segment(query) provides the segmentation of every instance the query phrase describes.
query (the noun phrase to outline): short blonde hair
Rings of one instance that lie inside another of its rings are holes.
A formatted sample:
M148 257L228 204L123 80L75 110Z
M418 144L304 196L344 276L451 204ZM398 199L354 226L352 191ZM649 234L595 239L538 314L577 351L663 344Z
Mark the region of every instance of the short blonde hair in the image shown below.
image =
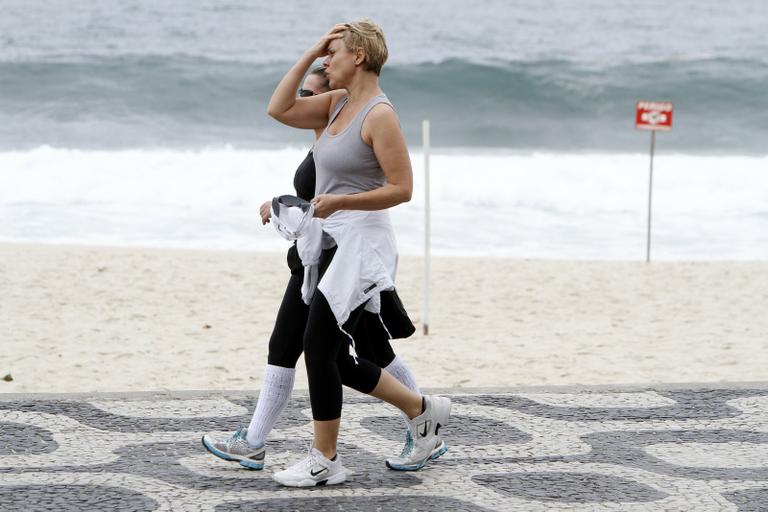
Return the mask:
M374 22L368 18L345 24L347 28L344 34L343 41L346 47L350 51L354 51L358 48L362 48L365 53L365 59L366 69L380 75L381 70L388 57L388 51L384 35L382 29Z

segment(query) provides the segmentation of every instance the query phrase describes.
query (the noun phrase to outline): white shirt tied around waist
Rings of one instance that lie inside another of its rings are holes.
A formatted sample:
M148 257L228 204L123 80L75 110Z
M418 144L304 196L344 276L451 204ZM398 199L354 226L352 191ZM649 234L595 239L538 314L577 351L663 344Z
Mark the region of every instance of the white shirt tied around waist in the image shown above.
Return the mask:
M305 268L305 276L301 297L306 304L310 303L315 289L319 289L328 302L340 329L347 320L354 309L367 302L365 310L380 314L380 291L393 290L398 257L394 233L387 210L373 211L344 210L335 212L326 219L313 218L314 208L302 210L301 214L286 211L299 206L280 206L280 216L272 209L272 220L277 231L287 240L297 240L297 250ZM323 245L323 232L331 237L337 246L336 252L321 280L317 282L319 260Z

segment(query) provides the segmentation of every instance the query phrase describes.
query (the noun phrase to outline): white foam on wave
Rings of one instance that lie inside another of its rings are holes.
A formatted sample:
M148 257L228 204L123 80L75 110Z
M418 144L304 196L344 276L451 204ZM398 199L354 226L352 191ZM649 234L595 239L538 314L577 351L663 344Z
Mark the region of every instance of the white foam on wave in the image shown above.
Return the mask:
M249 250L283 250L287 243L258 221L258 205L276 195L292 192L292 175L307 149L245 150L232 149L87 151L42 147L34 150L0 153L0 241ZM528 154L476 149L463 151L436 150L431 163L433 253L447 255L569 259L644 259L648 178L648 156L628 154ZM654 178L653 254L655 259L768 259L768 157L658 155L656 159ZM424 193L422 155L416 151L412 155L415 179L414 200L391 211L402 253L417 254L423 250Z

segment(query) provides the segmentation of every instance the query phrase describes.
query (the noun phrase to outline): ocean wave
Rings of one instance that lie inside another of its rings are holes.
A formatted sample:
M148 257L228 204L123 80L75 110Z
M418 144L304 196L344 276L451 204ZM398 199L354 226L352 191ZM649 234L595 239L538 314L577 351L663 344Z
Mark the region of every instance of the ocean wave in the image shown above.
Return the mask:
M287 242L258 220L259 205L277 195L291 192L293 171L305 155L306 147L275 150L240 150L236 149L83 151L46 148L0 153L0 241L201 248L216 249L285 250ZM436 254L574 259L644 259L647 212L648 156L644 154L591 154L517 153L477 150L470 153L435 152L431 161L430 195L433 249ZM715 157L659 154L654 172L654 256L663 259L768 259L765 191L768 187L768 157L721 156ZM422 154L413 153L415 195L411 201L391 210L401 252L419 255L423 249L424 179Z
M532 61L447 59L434 63L387 66L382 75L382 86L398 109L408 141L417 145L422 118L432 120L434 144L444 146L499 147L569 151L640 151L647 142L633 130L635 101L652 98L676 103L674 130L664 136L664 145L673 150L693 152L765 153L768 121L762 112L768 101L768 63L755 59L707 58L670 60L631 64L601 65L551 59ZM43 144L82 148L185 147L229 143L241 147L271 146L304 141L307 134L280 126L263 113L274 87L291 63L277 62L260 64L176 54L167 56L147 55L96 56L84 55L69 59L0 62L0 148L30 148Z

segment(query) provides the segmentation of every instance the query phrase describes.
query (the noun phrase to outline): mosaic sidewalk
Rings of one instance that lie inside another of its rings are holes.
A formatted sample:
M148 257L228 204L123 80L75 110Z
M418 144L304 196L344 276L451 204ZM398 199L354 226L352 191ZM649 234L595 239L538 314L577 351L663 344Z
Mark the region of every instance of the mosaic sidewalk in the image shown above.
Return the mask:
M212 457L201 447L200 436L206 432L227 433L248 422L255 395L238 392L100 395L0 395L0 511L117 510L148 511L357 511L444 510L479 511L603 511L749 511L768 510L768 383L745 385L592 389L561 388L449 393L454 403L452 421L442 431L450 449L438 462L414 474L387 470L383 458L401 450L402 424L392 408L360 395L346 397L339 452L352 474L343 486L309 489L283 489L271 479L273 472L304 456L311 431L307 394L298 393L268 441L267 466L263 471L250 471Z

